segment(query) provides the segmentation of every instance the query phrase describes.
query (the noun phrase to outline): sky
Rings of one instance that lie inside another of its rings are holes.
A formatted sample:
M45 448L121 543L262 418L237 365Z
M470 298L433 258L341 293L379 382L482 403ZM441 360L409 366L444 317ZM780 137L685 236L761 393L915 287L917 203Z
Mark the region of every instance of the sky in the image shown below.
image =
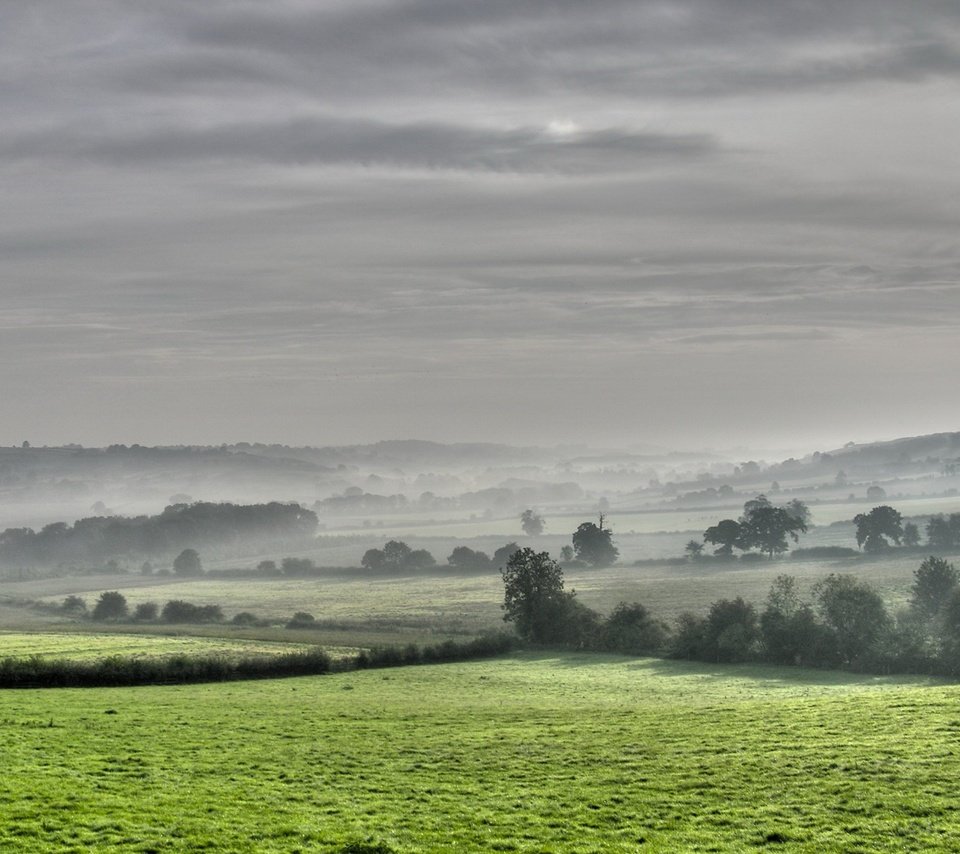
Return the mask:
M275 0L271 1L0 0L0 287L0 444L164 444L256 441L327 446L393 438L691 448L759 444L811 450L876 439L960 429L955 374L960 314L960 5L953 0L662 0Z

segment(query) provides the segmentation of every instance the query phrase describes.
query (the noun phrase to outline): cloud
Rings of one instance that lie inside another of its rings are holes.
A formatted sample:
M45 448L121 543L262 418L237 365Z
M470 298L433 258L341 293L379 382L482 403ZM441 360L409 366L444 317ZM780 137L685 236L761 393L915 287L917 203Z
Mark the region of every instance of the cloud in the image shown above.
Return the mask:
M349 164L362 166L386 165L402 169L583 173L628 171L664 159L702 157L718 152L718 144L706 135L674 135L614 129L557 133L549 127L504 129L482 128L423 122L397 126L377 121L321 117L287 120L274 123L245 123L208 127L163 127L133 130L123 126L116 131L88 122L8 137L0 142L0 157L6 161L54 159L104 162L117 165L168 164L189 161L234 161L297 165Z

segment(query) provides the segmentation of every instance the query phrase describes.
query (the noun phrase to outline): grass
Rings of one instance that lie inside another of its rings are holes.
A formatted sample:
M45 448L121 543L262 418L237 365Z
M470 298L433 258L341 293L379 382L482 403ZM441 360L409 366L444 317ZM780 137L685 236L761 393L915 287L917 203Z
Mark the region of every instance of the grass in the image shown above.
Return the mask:
M952 851L960 848L960 820L954 794L960 767L960 688L930 680L891 679L762 667L718 667L606 656L524 654L492 661L259 682L156 688L0 692L0 723L5 772L0 779L0 850L83 851L98 848L122 851L554 851Z
M278 628L248 632L242 636L278 640L285 638L332 645L365 646L377 643L433 642L439 637L469 636L503 627L501 607L503 590L499 573L473 576L432 576L368 579L321 578L311 579L177 580L144 587L139 577L127 588L124 576L87 578L85 590L77 587L84 579L49 579L4 587L28 599L38 595L50 602L62 601L64 590L81 594L91 606L102 590L121 590L132 606L141 602L183 599L200 604L219 604L228 618L244 610L283 624L298 610L309 611L323 623L320 631L292 635ZM683 611L705 612L714 600L740 596L761 606L774 578L783 572L797 576L800 593L809 592L816 580L831 572L851 573L875 585L893 609L906 603L921 555L897 555L873 560L760 561L752 564L693 562L680 566L615 567L603 570L572 570L565 573L567 589L575 589L585 604L607 614L620 601L642 601L657 617L670 621ZM202 632L237 637L236 631L223 625L204 628ZM123 631L162 631L163 626L125 627ZM20 610L14 615L23 620L30 613ZM65 587L54 595L59 580Z
M229 658L233 657L278 654L309 649L309 645L303 644L186 636L159 636L113 633L78 633L50 632L24 633L2 632L0 636L0 658L17 658L38 657L42 659L68 659L72 661L89 661L112 656L162 658L183 655L216 655ZM339 656L356 654L357 650L336 650Z

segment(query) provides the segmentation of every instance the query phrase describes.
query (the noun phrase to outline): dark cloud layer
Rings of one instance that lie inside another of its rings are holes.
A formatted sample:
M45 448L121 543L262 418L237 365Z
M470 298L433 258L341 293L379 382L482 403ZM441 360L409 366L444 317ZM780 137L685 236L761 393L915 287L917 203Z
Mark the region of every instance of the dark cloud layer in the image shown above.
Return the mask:
M960 6L945 0L783 0L532 0L329 0L318 2L53 0L44 4L0 4L0 172L6 203L0 213L0 265L6 306L0 322L0 389L6 403L0 441L169 442L256 439L322 443L410 435L526 441L561 439L722 443L762 437L795 445L954 427L960 406L946 396L932 366L949 365L956 346L960 273L960 190L955 148L960 72Z

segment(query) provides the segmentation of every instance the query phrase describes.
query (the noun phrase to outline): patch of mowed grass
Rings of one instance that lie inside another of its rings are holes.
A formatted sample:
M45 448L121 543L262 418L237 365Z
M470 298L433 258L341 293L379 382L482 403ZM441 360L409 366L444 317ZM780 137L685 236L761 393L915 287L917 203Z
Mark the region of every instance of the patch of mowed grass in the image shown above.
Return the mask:
M960 850L960 826L954 794L960 766L960 688L939 682L760 667L724 667L584 654L550 655L525 653L491 661L348 673L312 678L160 688L0 692L0 723L5 772L0 778L0 850L77 851L98 847L132 851L583 851L949 851Z

